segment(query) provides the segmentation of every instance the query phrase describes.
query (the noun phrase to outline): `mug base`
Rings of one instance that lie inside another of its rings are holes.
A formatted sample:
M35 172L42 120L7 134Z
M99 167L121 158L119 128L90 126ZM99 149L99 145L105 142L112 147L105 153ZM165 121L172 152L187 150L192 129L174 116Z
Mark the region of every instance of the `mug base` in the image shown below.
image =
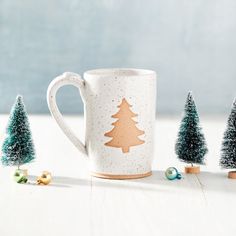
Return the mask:
M130 179L135 179L147 177L152 175L152 171L149 172L141 174L137 174L125 175L116 175L103 173L93 172L90 173L92 177L93 176L98 178L109 179L119 180Z

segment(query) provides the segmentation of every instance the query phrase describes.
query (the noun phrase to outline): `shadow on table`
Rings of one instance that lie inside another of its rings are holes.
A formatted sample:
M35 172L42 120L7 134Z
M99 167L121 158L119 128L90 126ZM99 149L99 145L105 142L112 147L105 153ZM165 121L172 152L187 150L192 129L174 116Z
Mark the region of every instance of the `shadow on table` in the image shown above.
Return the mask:
M37 178L37 176L31 175L29 175L28 178L29 181L25 184L32 186L36 186L41 187L45 185L38 185L35 181ZM68 184L54 183L54 181L51 181L53 182L48 185L45 186L50 187L59 187L66 188L70 187Z
M215 191L227 193L236 193L236 180L231 179L227 178L227 174L222 172L223 173L217 172L208 172L202 171L200 174L196 175L182 173L182 179L180 180L173 180L171 181L166 179L164 171L153 171L153 175L147 178L142 179L138 180L132 180L132 182L140 181L142 184L147 185L164 185L169 188L170 188L172 192L175 188L196 189L200 189L204 191Z
M93 177L89 177L86 179L70 177L62 176L53 176L53 180L50 186L55 187L63 187L84 186L88 186L91 188L96 187L111 188L134 189L140 190L159 191L171 192L178 188L200 189L209 191L213 191L226 192L236 193L236 180L228 179L225 173L202 172L197 175L189 175L183 174L183 179L179 180L175 180L171 181L166 179L165 176L164 171L153 171L152 176L140 179L126 180L111 180L101 179Z
M211 172L203 172L196 176L201 184L203 190L211 191L215 191L227 193L236 193L236 180L228 178L226 173L222 172L223 173L215 172L217 173Z

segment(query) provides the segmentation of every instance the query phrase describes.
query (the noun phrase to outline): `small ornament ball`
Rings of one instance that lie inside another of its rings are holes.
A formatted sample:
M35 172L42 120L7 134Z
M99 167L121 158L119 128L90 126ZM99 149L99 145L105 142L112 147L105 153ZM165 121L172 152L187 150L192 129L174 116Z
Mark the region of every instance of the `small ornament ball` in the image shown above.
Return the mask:
M15 182L20 183L20 184L27 183L28 179L27 178L27 170L25 170L17 169L14 174L14 178Z
M41 177L40 175L37 179L37 184L40 185L47 185L51 182L52 178L51 173L47 171L43 171L41 175Z
M182 177L181 175L175 167L170 167L165 171L165 175L168 180L181 179Z

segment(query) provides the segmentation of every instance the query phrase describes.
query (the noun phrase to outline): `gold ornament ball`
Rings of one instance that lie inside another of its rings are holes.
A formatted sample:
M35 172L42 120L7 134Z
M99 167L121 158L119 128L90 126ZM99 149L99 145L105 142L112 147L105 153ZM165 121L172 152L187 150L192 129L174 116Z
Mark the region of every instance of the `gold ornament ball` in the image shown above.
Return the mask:
M47 185L51 182L52 178L51 173L47 171L43 171L41 175L41 177L40 175L37 179L37 184L40 185Z

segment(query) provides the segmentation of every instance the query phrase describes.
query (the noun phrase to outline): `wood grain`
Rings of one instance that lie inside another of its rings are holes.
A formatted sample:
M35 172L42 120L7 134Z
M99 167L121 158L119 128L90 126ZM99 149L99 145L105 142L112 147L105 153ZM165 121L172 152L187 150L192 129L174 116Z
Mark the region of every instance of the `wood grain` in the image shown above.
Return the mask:
M9 236L45 236L52 235L63 236L67 235L74 236L80 235L87 236L128 236L185 235L197 236L202 235L234 235L236 229L234 218L236 207L236 181L227 178L227 171L220 170L218 166L220 143L225 124L223 119L214 120L202 117L202 121L205 131L210 151L207 157L207 166L202 167L202 173L189 175L182 173L183 179L170 181L165 178L164 172L167 167L172 166L183 172L184 164L177 161L174 152L174 145L179 123L177 119L162 118L157 121L157 148L153 166L153 174L147 178L127 180L109 180L90 177L87 161L79 157L80 153L61 132L51 118L46 116L30 116L30 120L37 153L37 158L34 163L23 167L28 169L30 184L16 184L12 179L14 168L0 168L0 235ZM38 186L34 184L38 175L45 169L52 173L53 181L49 186ZM84 138L83 119L76 117L66 117L67 122L77 131L80 138ZM0 116L1 143L3 139L4 130L8 120L6 116Z

